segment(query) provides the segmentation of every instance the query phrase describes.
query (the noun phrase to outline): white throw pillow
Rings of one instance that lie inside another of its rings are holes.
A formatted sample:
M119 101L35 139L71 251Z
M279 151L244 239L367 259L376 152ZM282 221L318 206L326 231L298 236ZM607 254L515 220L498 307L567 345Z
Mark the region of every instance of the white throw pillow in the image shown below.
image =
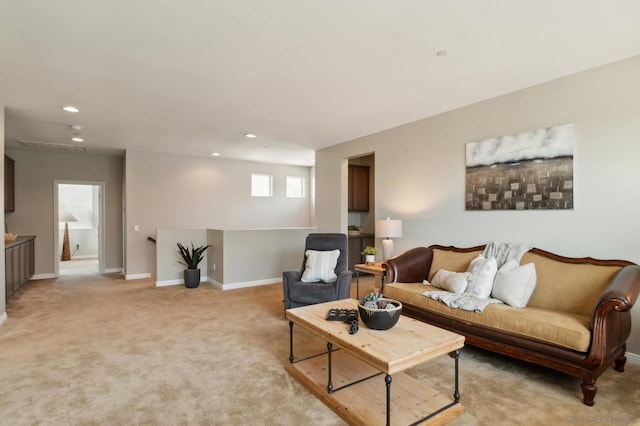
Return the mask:
M466 289L468 284L469 274L468 272L454 272L443 269L439 269L431 280L431 285L457 294L462 294Z
M481 255L480 255L471 261L468 270L471 276L465 293L480 298L485 299L490 297L492 291L493 283L497 270L497 262L495 258L485 258Z
M503 265L497 273L495 279L492 292L492 296L515 308L525 308L536 286L537 278L534 263L529 263L521 266L514 260L510 260Z
M305 254L307 258L305 268L301 280L303 282L334 282L338 279L335 273L335 268L340 254L340 250L323 251L307 250Z

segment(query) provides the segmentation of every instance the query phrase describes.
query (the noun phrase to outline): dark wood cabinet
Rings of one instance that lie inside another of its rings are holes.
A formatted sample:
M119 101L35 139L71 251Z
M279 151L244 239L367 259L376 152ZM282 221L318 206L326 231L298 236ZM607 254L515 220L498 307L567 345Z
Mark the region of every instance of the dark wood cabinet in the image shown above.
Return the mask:
M4 212L15 212L15 161L9 157L5 155L4 160Z
M29 281L34 274L35 270L35 236L25 236L19 237L14 241L9 243L5 243L5 300L8 300L18 289Z
M375 246L375 239L373 234L361 234L358 236L349 236L348 257L348 264L349 270L354 271L354 265L364 263L364 258L361 254L362 250L367 246Z
M369 211L369 167L357 165L349 165L348 170L348 210L355 212L365 212Z

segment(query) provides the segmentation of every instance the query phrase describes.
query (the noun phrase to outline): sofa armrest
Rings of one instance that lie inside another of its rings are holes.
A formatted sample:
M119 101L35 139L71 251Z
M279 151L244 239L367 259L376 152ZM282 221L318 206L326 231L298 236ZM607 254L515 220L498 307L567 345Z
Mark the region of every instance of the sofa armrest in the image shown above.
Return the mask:
M621 269L616 275L607 288L603 293L597 303L594 309L594 315L597 311L599 306L603 304L613 304L612 309L619 311L627 311L631 309L635 303L640 293L640 266L636 265L630 265Z
M624 344L629 336L631 329L631 317L629 312L637 300L640 293L640 265L629 265L621 269L614 277L609 285L602 294L593 309L591 324L592 338L589 358L594 362L602 361L611 349Z
M417 247L404 252L389 259L385 263L385 268L386 272L385 283L400 282L410 283L417 282L421 282L427 279L429 274L433 258L433 253L431 249L424 247Z

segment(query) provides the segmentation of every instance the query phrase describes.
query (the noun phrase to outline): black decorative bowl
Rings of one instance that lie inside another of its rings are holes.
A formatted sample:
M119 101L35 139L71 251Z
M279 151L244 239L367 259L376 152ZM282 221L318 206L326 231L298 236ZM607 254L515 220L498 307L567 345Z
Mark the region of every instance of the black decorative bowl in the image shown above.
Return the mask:
M402 309L402 304L398 301L385 298L380 299L385 300L389 304L395 305L393 309L382 309L378 308L376 309L363 306L358 302L359 317L368 328L378 330L387 330L394 326L398 321L400 317Z

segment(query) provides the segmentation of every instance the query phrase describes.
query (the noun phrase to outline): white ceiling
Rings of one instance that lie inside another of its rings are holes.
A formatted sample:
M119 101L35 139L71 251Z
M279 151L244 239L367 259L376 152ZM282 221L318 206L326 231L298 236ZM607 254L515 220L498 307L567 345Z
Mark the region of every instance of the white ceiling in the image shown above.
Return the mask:
M224 158L306 165L313 164L315 150L597 66L640 54L640 0L404 0L162 0L0 0L0 102L6 106L6 145L14 147L18 139L71 144L71 124L79 124L89 153L112 153L127 149L209 156L216 150ZM73 115L60 110L63 104L77 105L82 111ZM255 140L243 137L250 132L259 135ZM449 53L441 58L435 54L442 49Z

